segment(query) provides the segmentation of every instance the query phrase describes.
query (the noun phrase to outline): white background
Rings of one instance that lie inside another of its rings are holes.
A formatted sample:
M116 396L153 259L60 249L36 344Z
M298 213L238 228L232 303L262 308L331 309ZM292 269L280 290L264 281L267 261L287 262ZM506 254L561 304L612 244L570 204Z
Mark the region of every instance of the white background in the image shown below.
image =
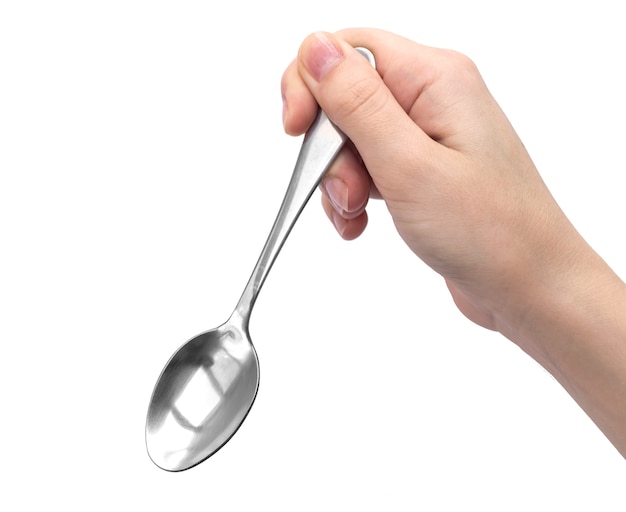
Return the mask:
M572 400L546 372L503 337L474 326L455 309L442 281L401 244L382 204L371 204L368 233L351 243L341 241L322 214L318 191L296 226L265 285L252 316L251 333L261 361L261 386L251 414L231 442L204 464L184 473L168 474L151 464L144 447L144 419L153 384L171 353L189 337L225 321L240 296L282 199L301 142L282 133L279 78L308 32L356 26L382 27L426 44L456 49L470 55L523 139L554 195L582 233L622 276L626 276L625 208L623 200L626 36L623 11L618 2L370 1L261 2L69 1L6 1L0 4L0 418L1 510L267 510L280 511L625 510L626 463Z

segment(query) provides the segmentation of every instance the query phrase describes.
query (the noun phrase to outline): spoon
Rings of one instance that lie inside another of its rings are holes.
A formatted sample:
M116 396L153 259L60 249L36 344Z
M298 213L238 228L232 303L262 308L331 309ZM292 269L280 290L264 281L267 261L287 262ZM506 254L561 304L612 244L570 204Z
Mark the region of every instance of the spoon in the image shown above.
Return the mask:
M286 194L269 236L240 300L230 318L221 326L198 335L185 344L171 357L156 383L148 408L145 433L147 452L156 465L167 471L182 471L201 463L222 447L235 433L246 417L255 400L259 383L259 362L248 331L250 314L259 292L273 263L297 219L326 171L346 141L346 137L321 110L306 134ZM374 57L366 48L356 49L375 67Z

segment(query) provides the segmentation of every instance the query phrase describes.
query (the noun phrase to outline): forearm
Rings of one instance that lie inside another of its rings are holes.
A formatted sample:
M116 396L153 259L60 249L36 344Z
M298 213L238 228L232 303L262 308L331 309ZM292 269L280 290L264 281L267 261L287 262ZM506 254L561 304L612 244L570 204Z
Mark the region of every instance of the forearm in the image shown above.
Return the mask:
M535 282L530 280L526 283L528 300L523 314L500 320L499 330L544 366L562 385L604 433L622 455L626 458L626 286L590 248L586 247L586 252L561 274Z

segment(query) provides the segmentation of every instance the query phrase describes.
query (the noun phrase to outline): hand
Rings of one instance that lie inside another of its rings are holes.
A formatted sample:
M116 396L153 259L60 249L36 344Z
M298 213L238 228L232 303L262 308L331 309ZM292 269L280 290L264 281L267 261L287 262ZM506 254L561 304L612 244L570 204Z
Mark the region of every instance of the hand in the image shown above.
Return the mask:
M526 274L549 261L559 266L567 263L547 258L555 247L571 247L579 243L575 232L552 198L517 135L490 94L473 62L458 53L425 47L395 35L375 30L346 30L335 35L315 33L304 41L298 58L285 72L282 85L285 100L284 125L289 134L301 134L313 120L319 103L332 120L346 133L355 146L343 152L322 182L324 209L342 236L355 239L365 228L367 220L365 209L369 197L384 198L400 235L415 253L444 277L460 310L478 324L497 330L496 312L511 289L526 278ZM367 46L376 56L377 72L351 47Z
M499 331L517 343L556 376L618 446L626 454L626 325L623 319L626 306L626 290L623 283L579 235L550 194L518 136L488 90L473 62L456 52L426 47L388 32L368 29L351 29L332 34L314 33L303 42L297 57L285 71L282 82L284 128L289 135L303 134L313 120L319 105L351 140L322 181L324 210L345 239L358 237L367 225L366 206L369 198L383 198L400 235L416 255L444 277L458 308L475 323ZM611 340L614 359L609 359L590 334L598 326L589 311L604 311L604 344ZM376 71L353 47L366 46L376 56ZM615 401L600 398L611 392ZM616 315L616 304L621 304L622 315Z

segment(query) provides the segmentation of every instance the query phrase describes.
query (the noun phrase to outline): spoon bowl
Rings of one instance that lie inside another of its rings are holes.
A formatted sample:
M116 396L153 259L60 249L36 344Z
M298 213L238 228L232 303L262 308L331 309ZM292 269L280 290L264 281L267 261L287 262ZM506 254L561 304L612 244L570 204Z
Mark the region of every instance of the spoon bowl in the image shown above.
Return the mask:
M145 434L148 453L155 464L168 471L181 471L199 464L218 450L233 436L246 417L255 400L259 383L259 362L248 332L249 318L257 296L273 263L301 212L326 171L346 141L346 137L321 110L306 134L286 194L268 238L239 302L229 320L218 328L203 333L191 339L174 354L166 365L156 383L148 409ZM367 49L357 49L374 67L374 57Z
M251 342L246 328L232 317L229 321L217 328L203 333L191 339L176 352L168 362L156 384L148 412L146 428L146 442L149 454L155 464L163 469L174 471L190 468L200 463L214 453L232 437L247 415L256 397L259 380L259 365L256 352Z

